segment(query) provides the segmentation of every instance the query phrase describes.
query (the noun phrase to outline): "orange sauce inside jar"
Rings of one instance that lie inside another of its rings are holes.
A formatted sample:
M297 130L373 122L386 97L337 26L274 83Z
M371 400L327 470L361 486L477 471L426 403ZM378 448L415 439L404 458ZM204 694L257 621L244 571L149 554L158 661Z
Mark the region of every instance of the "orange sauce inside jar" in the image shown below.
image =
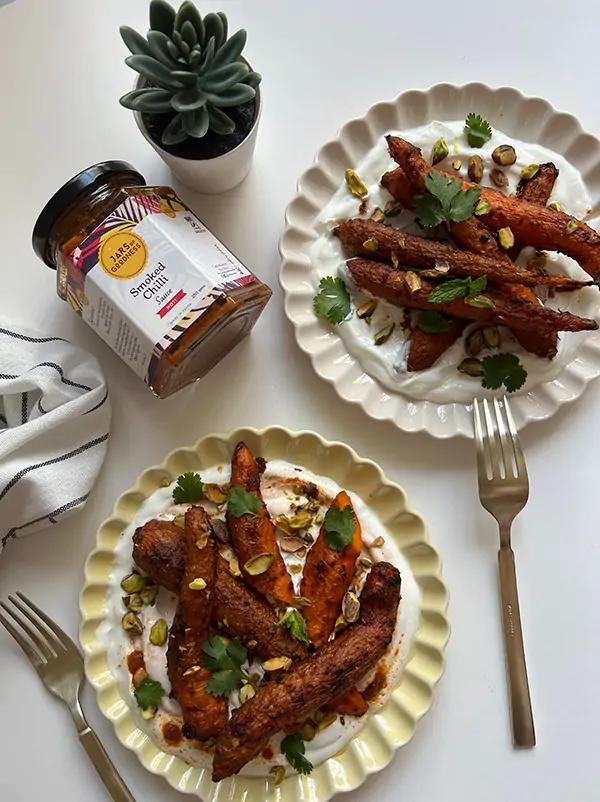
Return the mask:
M250 332L272 294L184 205L170 186L149 187L131 165L123 162L105 162L85 170L62 187L46 205L34 227L33 244L37 255L49 266L57 269L57 292L162 399L206 374Z

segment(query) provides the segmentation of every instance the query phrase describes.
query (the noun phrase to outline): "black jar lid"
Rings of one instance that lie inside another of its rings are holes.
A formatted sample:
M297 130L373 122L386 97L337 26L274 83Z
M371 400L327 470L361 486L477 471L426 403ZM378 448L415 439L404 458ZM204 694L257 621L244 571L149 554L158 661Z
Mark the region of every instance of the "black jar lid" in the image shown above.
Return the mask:
M102 177L118 173L129 173L142 185L146 185L145 178L129 163L122 161L104 161L84 170L64 184L52 197L44 207L35 224L32 235L32 245L37 256L49 267L53 269L57 267L48 251L48 240L55 223L62 214L81 192L85 190Z

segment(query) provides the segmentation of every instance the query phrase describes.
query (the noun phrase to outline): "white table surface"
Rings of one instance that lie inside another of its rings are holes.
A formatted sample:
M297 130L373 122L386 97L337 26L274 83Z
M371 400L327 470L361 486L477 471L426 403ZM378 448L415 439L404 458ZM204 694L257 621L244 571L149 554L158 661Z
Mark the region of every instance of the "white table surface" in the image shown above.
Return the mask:
M39 262L29 246L32 224L47 198L76 171L103 159L128 159L153 183L169 182L168 171L137 131L132 116L117 103L133 82L117 26L147 27L147 0L19 0L0 9L0 170L3 198L0 214L2 280L0 314L74 340L97 355L108 376L114 408L112 434L105 466L85 511L69 521L10 544L0 558L0 598L20 588L76 637L83 563L116 496L134 482L139 472L174 448L208 433L248 425L315 429L327 438L344 440L404 486L413 505L424 515L440 553L451 594L448 664L433 707L389 767L346 798L432 802L597 802L600 798L600 693L598 689L600 592L596 478L600 382L592 385L581 400L561 410L550 422L529 427L522 436L531 480L531 498L514 529L523 621L538 744L534 751L513 752L510 739L496 575L497 529L477 500L473 447L466 441L441 442L369 420L359 408L342 404L296 348L292 330L283 314L277 246L284 210L299 177L318 149L349 118L362 115L372 103L441 81L515 85L577 115L587 131L600 134L600 107L597 102L598 6L590 1L570 5L554 0L506 0L502 3L430 2L224 0L201 10L226 10L233 28L244 26L251 32L246 55L264 76L265 105L253 171L244 184L224 197L203 197L183 189L181 195L210 227L274 290L274 298L253 334L199 384L166 401L157 401L135 376L54 293L54 274ZM67 709L49 696L9 636L0 631L0 801L104 802L108 796L78 743ZM84 709L137 800L175 802L181 796L139 766L136 757L120 745L87 688Z

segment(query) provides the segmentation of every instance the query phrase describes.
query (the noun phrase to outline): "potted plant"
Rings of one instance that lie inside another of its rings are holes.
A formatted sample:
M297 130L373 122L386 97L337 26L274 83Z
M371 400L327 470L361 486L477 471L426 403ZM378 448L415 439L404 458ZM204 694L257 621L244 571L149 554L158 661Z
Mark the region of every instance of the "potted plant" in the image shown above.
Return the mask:
M250 169L261 111L260 84L261 78L241 55L248 36L243 28L228 38L227 16L223 13L209 13L203 18L193 2L185 0L177 11L165 0L150 0L150 29L146 38L127 25L120 28L121 35L131 54L125 63L139 74L134 88L119 100L123 106L134 111L136 121L142 133L182 183L200 192L215 193L227 191L241 182Z

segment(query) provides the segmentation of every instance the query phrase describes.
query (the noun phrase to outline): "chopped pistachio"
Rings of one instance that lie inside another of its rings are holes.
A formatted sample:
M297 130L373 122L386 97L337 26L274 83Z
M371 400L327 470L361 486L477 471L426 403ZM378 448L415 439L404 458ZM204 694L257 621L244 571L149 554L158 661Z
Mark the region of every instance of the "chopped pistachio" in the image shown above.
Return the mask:
M368 558L364 557L360 557L358 560L358 565L362 568L366 570L370 569L372 566L372 562L373 561Z
M204 493L205 497L215 504L220 505L227 501L227 490L229 489L217 484L204 484Z
M362 243L364 249L372 252L377 251L378 247L378 241L375 237L371 237Z
M468 175L471 181L478 184L482 182L484 167L482 158L478 155L474 155L470 157L468 164Z
M190 667L190 668L183 672L183 676L189 676L201 671L202 667L199 665L194 665Z
M166 642L168 631L167 625L165 620L161 618L156 621L151 628L149 636L150 643L156 646L162 646Z
M490 178L492 182L496 187L501 188L508 186L508 178L505 173L501 170L497 169L492 169L490 172Z
M245 571L252 576L260 575L266 572L270 568L273 563L275 556L272 552L260 553L252 557L245 563L244 568Z
M192 590L204 590L207 585L206 581L202 578L199 577L194 579L190 584L189 582L189 588Z
M289 520L290 526L292 530L296 531L310 527L313 521L313 517L308 511L304 510L300 510L293 516Z
M509 249L514 246L515 242L514 235L512 231L509 227L505 227L498 231L498 236L501 247L505 249Z
M342 613L346 621L353 624L358 618L360 610L360 603L358 597L352 591L348 591L344 596L342 602Z
M131 611L136 613L140 612L142 608L144 603L142 597L140 593L136 593L123 597L123 601L126 608Z
M550 208L556 211L562 212L563 210L563 206L558 202L553 202L548 205L548 208Z
M368 194L368 190L365 184L361 180L356 172L351 169L346 169L345 174L345 180L352 194L356 197L363 198Z
M148 584L141 590L140 595L143 603L149 605L153 606L156 600L158 593L159 589L157 585L153 584Z
M446 142L444 138L440 137L434 144L432 149L431 158L431 164L435 165L444 160L449 154L449 150Z
M288 566L291 573L294 574L301 573L302 571L302 565L298 564L291 564Z
M140 620L135 613L130 611L123 616L122 621L122 626L123 630L128 632L132 635L140 635L143 631L143 626Z
M492 300L484 295L480 294L475 297L471 298L465 298L465 303L471 306L478 308L494 308L494 304Z
M536 175L539 170L539 164L530 164L521 171L521 177L527 180L532 178Z
M240 569L238 558L234 554L231 558L229 562L229 570L232 575L236 577L242 576L242 573Z
M459 159L452 161L452 165L453 169L457 171L461 169L462 164L461 160L457 160Z
M289 553L295 553L299 551L304 547L304 543L301 539L293 537L290 537L281 539L280 545L281 551Z
M283 782L285 778L285 771L286 771L284 766L274 766L269 769L269 775L273 781L273 785L276 787L280 786Z
M477 204L475 210L475 214L479 216L487 214L491 209L491 203L485 199L481 199Z
M283 656L271 658L262 663L262 668L266 671L270 672L282 669L287 670L291 667L292 663L291 657Z
M312 601L306 597L300 596L293 596L293 605L303 607L312 606Z
M408 270L410 271L406 271L404 278L407 285L410 293L413 294L418 291L422 288L422 283L421 279L419 275L413 271Z
M394 217L398 215L402 210L402 205L399 201L391 200L386 203L384 210L384 214L386 218L390 217Z
M370 318L375 311L377 307L378 303L375 299L371 299L363 304L358 308L356 313L358 318L361 319Z
M179 528L184 529L185 527L185 515L183 514L178 514L173 520L173 524Z
M508 166L514 164L517 158L515 148L509 145L500 145L493 150L492 155L492 159L498 164L502 166Z
M465 351L469 357L476 357L484 347L484 341L482 329L477 328L468 335L465 340Z
M385 213L380 207L376 207L371 216L371 218L374 222L381 223L385 222Z
M381 536L379 536L373 540L370 545L371 548L378 548L382 547L385 543L385 539Z
M458 153L460 148L459 142L459 138L457 137L455 137L453 147L454 153Z
M579 223L575 220L570 220L567 224L565 228L565 233L568 235L572 234L579 226Z
M298 735L303 741L308 742L312 741L316 734L316 730L314 726L309 722L305 722L302 726L298 731Z
M337 713L331 711L324 714L322 718L318 724L318 731L320 732L332 725L337 719Z
M500 338L498 328L494 326L485 326L482 330L483 338L486 346L491 349L499 346Z
M393 269L397 269L399 265L399 260L396 252L392 250L391 254L391 258Z
M252 685L248 683L244 685L240 688L239 695L240 703L243 704L248 701L255 696L256 692Z
M134 688L140 687L139 686L144 679L148 677L147 670L143 667L138 668L132 677L132 681Z
M146 579L137 573L131 573L122 580L120 584L122 589L128 594L132 594L137 593L145 587L146 583Z
M472 377L481 377L483 374L483 365L480 359L473 358L465 358L457 367L458 371Z
M340 614L336 620L334 625L334 629L332 634L339 632L348 627L348 622L345 618L343 614Z
M379 346L386 342L389 338L394 330L395 324L392 323L377 332L374 336L374 344Z
M152 706L144 709L140 709L141 716L145 720L152 720L155 716L157 711L155 707Z
M296 552L297 557L302 558L304 558L306 556L307 550L305 546L304 546Z
M230 542L230 535L229 530L225 521L218 518L213 518L211 521L211 529L216 540L223 545L228 545Z
M196 538L196 547L200 550L204 549L207 545L211 534L211 530L203 532Z

